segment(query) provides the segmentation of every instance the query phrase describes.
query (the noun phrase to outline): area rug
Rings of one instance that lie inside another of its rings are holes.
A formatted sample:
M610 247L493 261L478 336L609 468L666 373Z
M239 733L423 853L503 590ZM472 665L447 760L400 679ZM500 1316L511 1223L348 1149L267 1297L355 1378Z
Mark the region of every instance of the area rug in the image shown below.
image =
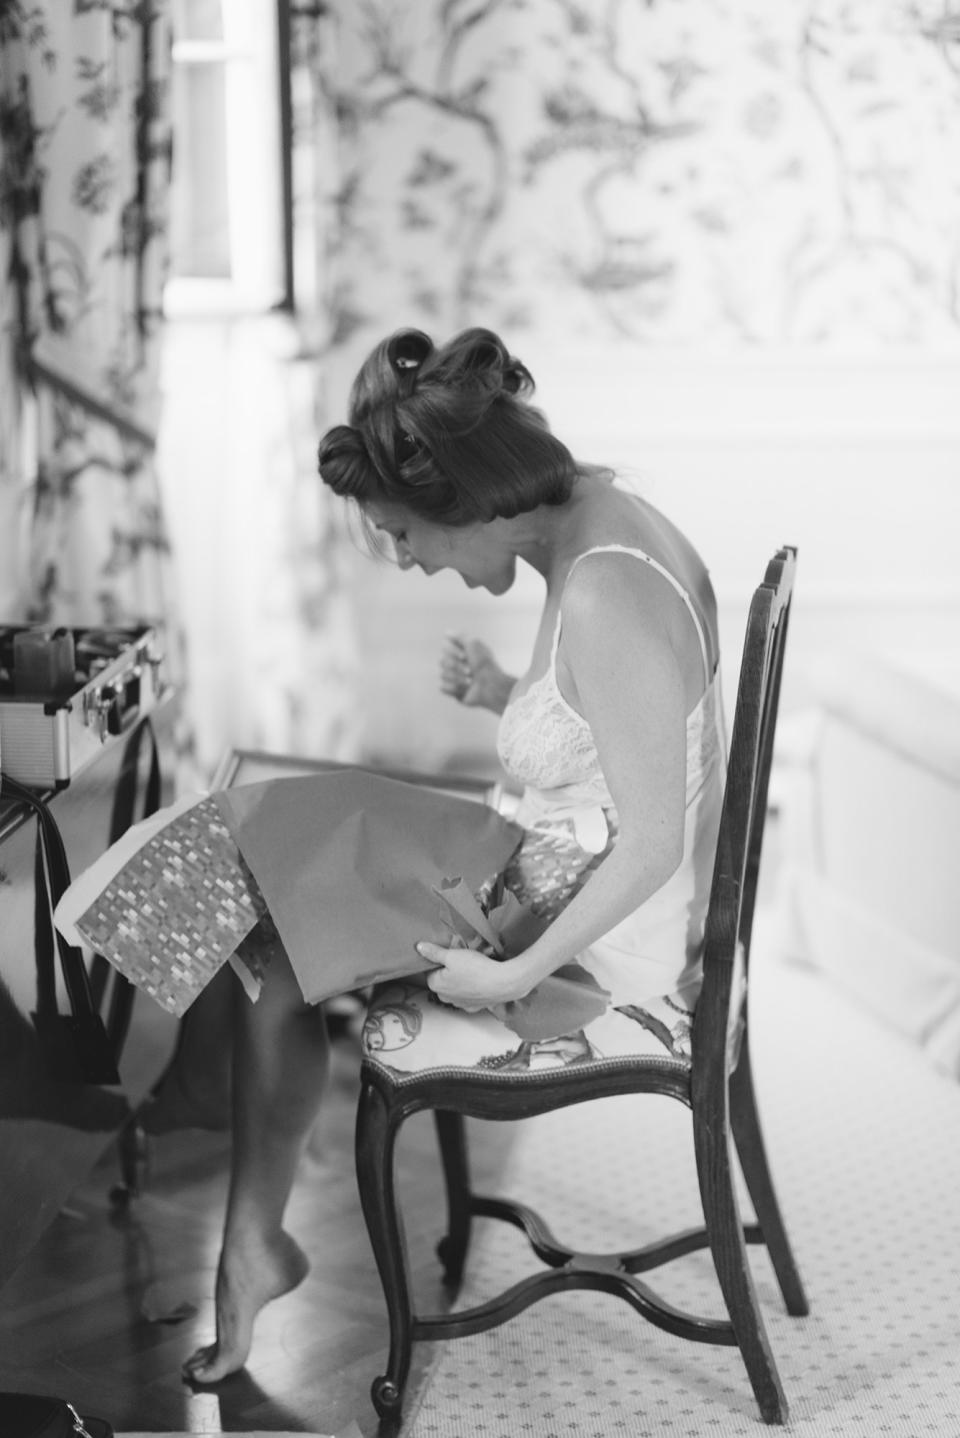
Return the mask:
M750 991L755 1073L767 1144L779 1196L812 1309L804 1320L787 1316L764 1249L749 1250L768 1333L791 1409L789 1432L797 1438L913 1438L960 1433L960 1086L932 1071L921 1056L809 971L776 962L758 969ZM620 1299L590 1292L554 1295L492 1332L436 1345L429 1375L404 1424L404 1438L586 1438L756 1435L764 1430L738 1350L684 1342L649 1325ZM595 1103L530 1120L510 1156L501 1191L539 1207L561 1239L597 1251L639 1245L663 1233L702 1222L687 1112L670 1099L629 1097ZM486 1300L538 1265L517 1230L485 1220L478 1226L458 1307ZM710 1257L697 1253L646 1276L665 1298L706 1316L725 1316Z
M334 1435L288 1431L284 1432L260 1430L239 1432L235 1430L230 1430L234 1438L362 1438L362 1433L355 1421L351 1421L347 1428ZM114 1438L221 1438L223 1431L219 1424L209 1428L193 1428L185 1432L167 1432L163 1433L149 1432L117 1432Z

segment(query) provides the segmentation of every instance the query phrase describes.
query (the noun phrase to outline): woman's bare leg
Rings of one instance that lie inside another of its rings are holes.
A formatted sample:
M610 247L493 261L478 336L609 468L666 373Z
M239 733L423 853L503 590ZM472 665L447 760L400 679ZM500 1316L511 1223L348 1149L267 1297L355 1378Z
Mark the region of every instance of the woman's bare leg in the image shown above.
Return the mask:
M139 1119L148 1134L159 1135L187 1128L226 1130L231 1124L231 1081L234 1017L234 993L238 986L236 977L229 966L225 966L197 997L181 1021L174 1054L151 1095L139 1111Z
M233 1086L233 1154L224 1233L216 1284L216 1342L197 1351L184 1365L184 1377L193 1382L212 1384L243 1367L250 1349L255 1318L264 1304L297 1286L308 1270L307 1257L281 1224L306 1138L316 1117L328 1069L328 1044L322 1008L305 1004L290 964L280 945L274 943L260 999L252 1005L236 984Z

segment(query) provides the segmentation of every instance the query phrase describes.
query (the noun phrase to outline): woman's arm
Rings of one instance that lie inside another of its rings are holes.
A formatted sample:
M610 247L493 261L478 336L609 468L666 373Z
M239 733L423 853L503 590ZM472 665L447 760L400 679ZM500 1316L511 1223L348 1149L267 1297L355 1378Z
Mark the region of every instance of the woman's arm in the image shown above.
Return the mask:
M440 657L440 689L468 707L484 707L497 714L502 713L516 680L502 669L496 661L491 650L482 641L463 638L458 635L447 635L444 639Z
M532 947L509 961L492 961L472 953L426 945L421 952L443 964L427 981L440 998L468 1009L517 999L605 934L658 890L677 869L683 853L686 777L686 710L683 677L669 630L662 582L633 557L604 553L576 566L565 590L562 607L566 676L572 683L570 697L591 726L603 772L619 815L620 833L612 851Z

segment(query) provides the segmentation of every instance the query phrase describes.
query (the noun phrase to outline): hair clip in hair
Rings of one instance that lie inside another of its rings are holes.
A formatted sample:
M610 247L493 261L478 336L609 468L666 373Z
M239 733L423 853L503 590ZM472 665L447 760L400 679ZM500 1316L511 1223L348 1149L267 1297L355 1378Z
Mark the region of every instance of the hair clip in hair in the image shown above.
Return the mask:
M418 359L406 356L397 356L393 362L395 367L399 369L417 369L422 361Z
M398 438L396 447L397 459L402 464L413 458L420 450L419 442L411 432L402 432Z

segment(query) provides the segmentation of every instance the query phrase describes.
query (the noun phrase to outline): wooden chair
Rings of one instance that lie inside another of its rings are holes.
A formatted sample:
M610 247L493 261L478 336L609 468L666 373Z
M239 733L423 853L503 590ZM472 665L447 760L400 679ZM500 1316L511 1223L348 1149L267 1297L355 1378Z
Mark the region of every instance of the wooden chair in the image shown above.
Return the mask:
M773 558L750 604L705 936L703 984L692 1027L692 1059L643 1055L584 1063L558 1071L501 1073L466 1065L398 1072L368 1050L363 1061L356 1133L356 1163L361 1200L387 1303L391 1336L387 1371L372 1384L372 1400L382 1420L399 1419L414 1341L433 1341L479 1333L512 1318L540 1298L565 1289L594 1289L621 1296L648 1321L678 1336L704 1343L739 1346L763 1418L770 1423L786 1422L787 1404L767 1337L746 1255L746 1243L765 1243L790 1315L809 1311L770 1177L751 1078L747 994L750 944L796 551L784 547ZM689 1107L705 1225L617 1255L580 1255L560 1244L540 1217L525 1205L470 1192L463 1115L504 1121L523 1118L582 1102L628 1092L669 1095ZM497 1298L467 1310L424 1316L415 1313L403 1226L393 1183L395 1142L404 1119L421 1109L433 1110L441 1148L448 1201L449 1229L437 1248L448 1283L459 1283L474 1216L501 1219L523 1231L546 1268L518 1282ZM729 1318L721 1321L687 1314L659 1298L638 1275L680 1256L710 1248ZM734 1145L758 1221L744 1225L734 1185Z

